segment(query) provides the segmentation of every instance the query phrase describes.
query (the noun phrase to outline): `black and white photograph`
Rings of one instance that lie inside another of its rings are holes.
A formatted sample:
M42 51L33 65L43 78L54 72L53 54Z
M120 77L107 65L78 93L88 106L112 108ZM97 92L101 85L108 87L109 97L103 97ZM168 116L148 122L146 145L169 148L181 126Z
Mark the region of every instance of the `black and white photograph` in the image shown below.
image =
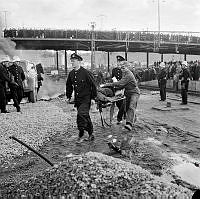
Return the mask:
M0 199L128 199L200 199L200 1L195 0L44 0L0 0Z

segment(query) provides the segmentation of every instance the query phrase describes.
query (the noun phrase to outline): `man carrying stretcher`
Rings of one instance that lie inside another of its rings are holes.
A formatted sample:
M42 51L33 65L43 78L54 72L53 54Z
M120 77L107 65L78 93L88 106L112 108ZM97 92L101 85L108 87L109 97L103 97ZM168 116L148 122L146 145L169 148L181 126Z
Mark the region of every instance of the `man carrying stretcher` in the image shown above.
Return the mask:
M132 72L128 69L129 65L127 61L122 62L120 65L122 72L122 77L119 81L111 83L107 83L102 86L105 87L114 87L114 89L124 89L124 94L126 98L126 123L125 128L130 131L132 130L133 124L135 122L136 118L136 113L137 103L140 95L140 91L137 84L135 77Z

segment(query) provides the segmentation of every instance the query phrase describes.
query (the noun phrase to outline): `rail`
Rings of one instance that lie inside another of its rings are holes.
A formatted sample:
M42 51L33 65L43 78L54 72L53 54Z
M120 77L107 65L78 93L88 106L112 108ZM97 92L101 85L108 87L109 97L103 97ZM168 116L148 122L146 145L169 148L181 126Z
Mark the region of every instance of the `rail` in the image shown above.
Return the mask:
M157 43L158 42L163 43L167 42L168 43L174 43L195 44L200 44L200 32L196 32L174 31L159 31L161 32L155 31L118 31L114 30L110 31L103 31L97 30L93 31L89 30L72 30L68 29L66 30L58 29L54 30L48 29L17 29L14 28L10 29L4 29L4 37L17 38L54 38L77 39L87 39L91 40L92 38L92 33L94 33L94 39L97 40L106 40L129 41L148 41Z

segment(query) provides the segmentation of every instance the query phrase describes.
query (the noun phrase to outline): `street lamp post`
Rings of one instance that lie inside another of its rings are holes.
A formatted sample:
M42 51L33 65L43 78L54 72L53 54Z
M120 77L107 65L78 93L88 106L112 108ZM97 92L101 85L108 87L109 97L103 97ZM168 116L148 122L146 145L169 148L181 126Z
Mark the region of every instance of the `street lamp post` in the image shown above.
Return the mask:
M1 14L0 17L0 37L3 37L3 29L7 29L7 15L8 11L0 11L0 14L3 13L4 13L4 22L3 24L3 20L1 16Z
M6 10L4 11L0 11L0 12L4 13L4 24L6 30L7 28L7 15L8 11Z
M155 39L154 46L155 44L154 48L157 52L158 51L160 47L160 45L161 41L160 43L161 37L160 38L161 33L160 35L161 29L161 23L160 8L160 0L156 0L157 2L157 13L158 27L158 36L157 40L155 35ZM164 0L163 1L164 3Z
M96 23L95 22L91 22L92 33L91 42L91 71L93 71L95 67L95 36L94 29L96 25Z
M160 0L157 0L158 4L157 6L159 7L157 7L158 11L158 47L160 47Z
M99 14L101 15L96 16L100 18L100 30L103 30L104 25L103 27L104 23L103 25L104 20L106 17L107 16L103 14Z

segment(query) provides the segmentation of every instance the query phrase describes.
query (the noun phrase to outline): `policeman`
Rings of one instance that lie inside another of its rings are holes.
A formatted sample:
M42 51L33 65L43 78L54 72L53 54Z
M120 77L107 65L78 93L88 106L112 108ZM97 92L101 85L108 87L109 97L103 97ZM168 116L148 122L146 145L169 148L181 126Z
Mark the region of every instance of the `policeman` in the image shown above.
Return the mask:
M120 89L125 89L124 94L126 97L126 125L124 126L127 130L131 131L135 121L136 121L136 111L138 100L140 95L140 91L137 84L135 77L132 72L128 69L129 65L125 60L122 65L121 63L121 69L123 73L122 78L122 79L117 82L109 83L105 84L105 86L114 86L119 88Z
M40 63L36 65L37 75L38 79L37 77L38 81L38 85L37 92L38 93L40 88L42 85L42 81L44 80L43 75L44 75L44 71L41 63Z
M10 58L7 56L6 56L2 58L0 64L0 107L1 113L9 113L6 109L7 100L6 95L6 83L8 83L12 84L16 86L17 84L13 82L11 78L9 73L8 68L10 64Z
M20 113L20 103L23 97L24 93L23 86L23 82L25 79L25 75L23 70L21 66L20 65L20 58L18 56L14 56L13 59L13 64L9 66L9 71L12 75L14 79L14 80L18 85L17 87L12 85L13 84L9 85L11 93L11 95L13 99L14 103L14 107L16 107L18 113L19 111Z
M120 68L120 64L126 60L121 56L117 55L119 56L116 56L117 60L117 67L113 68L112 73L112 78L115 77L117 77L115 78L119 81L122 77L122 72Z
M157 79L158 77L158 83L160 90L160 99L161 97L160 101L165 101L166 99L166 89L167 77L167 73L165 68L165 64L166 63L162 62L160 64L160 69Z
M119 81L122 77L122 71L120 67L121 65L125 60L123 57L118 55L117 57L116 55L117 61L117 67L113 68L111 77L113 78L114 77ZM121 124L122 123L123 115L125 116L125 101L123 100L119 100L121 101L117 101L116 104L119 110L117 116L117 124Z
M188 94L187 94L188 92L189 80L191 77L191 75L188 69L187 68L187 61L183 61L182 64L182 70L179 76L179 78L181 81L181 91L182 101L181 105L187 104L187 98Z
M97 90L94 78L91 72L87 70L81 66L82 57L78 55L74 52L71 56L71 61L73 69L69 74L67 79L66 86L66 95L69 100L71 99L72 93L74 89L74 102L75 106L77 109L77 125L79 132L78 142L79 142L83 141L83 137L85 129L88 132L90 141L94 140L93 129L93 127L89 112L91 104L91 99L95 99L97 95Z

